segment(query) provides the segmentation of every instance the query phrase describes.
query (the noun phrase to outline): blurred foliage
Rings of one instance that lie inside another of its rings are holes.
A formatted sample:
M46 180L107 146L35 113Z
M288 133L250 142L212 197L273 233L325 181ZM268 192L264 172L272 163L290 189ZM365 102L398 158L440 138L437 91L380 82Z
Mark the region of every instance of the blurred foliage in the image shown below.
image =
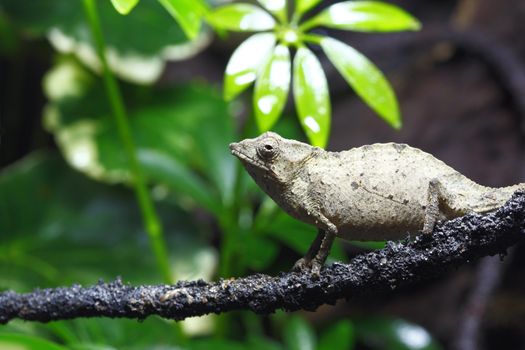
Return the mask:
M201 0L159 0L160 4L173 16L187 36L191 39L195 39L200 32L202 21L201 17L206 13L207 9L205 3ZM130 13L135 7L138 4L139 0L111 0L111 2L117 11L121 14L126 15Z
M301 124L279 112L269 120L248 121L240 131L234 121L245 108L242 101L226 102L211 83L199 81L153 84L158 79L167 60L186 58L206 46L209 30L201 25L203 19L222 29L262 30L275 29L288 18L282 1L258 1L267 11L254 5L240 4L228 5L208 14L207 4L199 1L97 0L106 45L105 52L113 73L120 77L119 88L126 107L137 155L165 232L170 265L174 280L241 276L253 272L286 270L304 253L316 234L315 229L286 215L262 193L227 150L229 142L258 134L256 127L273 128L286 137L301 138L301 125L312 142L323 146L328 136L330 112L327 86L321 66L307 46L300 46L292 63L288 47L301 42L282 41L286 32L253 34L234 53L226 70L224 94L230 101L257 79L255 95L259 100L274 90L282 110L291 81L289 73L294 72L293 88ZM33 0L29 2L2 0L0 7L0 52L16 57L20 47L29 52L35 40L46 39L57 51L41 85L48 101L42 113L44 128L52 134L59 150L36 150L0 172L0 274L0 290L10 289L23 292L36 288L111 280L119 276L129 283L159 283L161 277L132 192L133 175L122 147L100 73L101 65L80 2L65 0ZM317 330L298 314L281 313L265 318L241 311L224 317L207 316L182 322L182 333L171 322L155 317L139 322L133 320L81 319L40 324L15 321L0 328L0 348L101 350L116 349L351 349L361 342L372 349L418 349L437 349L429 334L420 327L397 320L335 320ZM314 25L356 30L391 30L414 29L417 22L397 8L387 7L378 14L373 10L385 5L362 2L364 8L355 9L346 2L340 13L359 11L367 20L355 22L351 27L330 17L327 9L303 24L301 41L317 41L304 33ZM318 41L347 80L357 79L374 101L381 95L388 101L375 109L393 107L388 85L372 87L362 76L372 74L381 82L382 77L372 64L363 71L355 70L355 64L368 65L368 61L341 43ZM298 0L295 21L319 3L315 0ZM322 136L314 136L308 115L324 106L324 112L313 117L322 128ZM426 335L426 347L407 346L407 334ZM284 67L289 77L280 83L273 79L275 66ZM339 242L332 248L331 260L347 259ZM245 60L246 53L260 52L256 60ZM246 14L256 14L259 22L246 22ZM348 61L337 57L342 52L348 53ZM315 89L307 82L313 78L318 84ZM385 15L390 16L391 26L385 26ZM377 248L378 244L365 243L366 248Z
M164 69L166 60L175 60L186 59L202 50L209 40L209 33L204 32L195 40L189 41L181 28L157 1L147 0L140 2L132 13L124 17L118 14L107 0L97 1L107 48L106 49L108 60L111 68L119 77L136 83L149 84L157 80ZM94 42L80 2L67 0L34 0L30 1L2 0L0 4L0 13L4 12L11 23L23 36L30 38L46 37L57 51L64 53L69 53L74 55L85 64L95 71L101 71L101 64L94 47Z
M378 349L401 350L440 350L441 348L427 331L420 326L398 319L375 317L358 320L360 321L356 322L356 335L363 343L372 348Z

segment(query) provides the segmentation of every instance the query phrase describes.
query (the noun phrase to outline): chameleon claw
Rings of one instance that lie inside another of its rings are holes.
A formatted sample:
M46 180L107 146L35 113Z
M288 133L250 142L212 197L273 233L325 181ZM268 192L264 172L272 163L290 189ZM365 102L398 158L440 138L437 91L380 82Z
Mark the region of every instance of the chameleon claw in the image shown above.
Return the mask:
M292 271L297 272L302 272L311 268L312 261L304 258L300 258L302 259L297 260L292 269Z
M318 262L314 261L313 261L311 265L311 268L310 273L312 278L315 279L319 279L321 270L323 266L324 265Z
M309 260L304 258L300 258L294 265L292 269L292 271L300 273L310 273L311 277L314 279L318 279L320 275L320 272L323 266L323 264L318 262L314 260Z

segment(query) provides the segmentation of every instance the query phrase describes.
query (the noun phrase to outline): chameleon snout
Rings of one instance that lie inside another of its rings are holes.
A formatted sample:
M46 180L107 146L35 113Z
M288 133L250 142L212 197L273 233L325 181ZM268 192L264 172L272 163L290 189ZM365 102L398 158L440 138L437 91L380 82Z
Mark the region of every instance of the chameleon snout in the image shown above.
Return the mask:
M235 153L239 151L239 143L231 143L229 144L229 148L231 152L231 153L235 155Z

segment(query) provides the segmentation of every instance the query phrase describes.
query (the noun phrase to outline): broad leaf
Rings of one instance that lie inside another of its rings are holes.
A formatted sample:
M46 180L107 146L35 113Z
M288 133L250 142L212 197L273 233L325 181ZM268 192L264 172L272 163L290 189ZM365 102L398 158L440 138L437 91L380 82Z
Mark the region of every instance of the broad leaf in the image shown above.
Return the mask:
M327 329L322 335L319 341L318 345L317 350L350 350L354 348L355 338L353 324L347 320L343 320L338 322L334 325Z
M317 234L317 229L313 226L297 220L285 213L280 209L278 209L278 213L269 220L261 225L261 231L266 235L270 236L297 252L300 257L304 255L315 238ZM343 250L339 240L336 240L333 245L328 260L344 262L348 260ZM286 235L282 233L286 231Z
M387 348L393 350L439 350L443 348L435 341L430 333L419 325L407 322L401 319L383 318L368 318L359 320L355 322L356 334L361 343L367 344L376 348Z
M17 278L23 284L17 289L21 291L37 286L43 287L71 283L93 283L102 278L113 278L120 274L124 279L140 282L153 282L159 279L155 271L155 262L150 254L144 254L150 249L145 239L142 222L132 191L119 187L98 183L71 169L58 155L37 153L29 156L2 171L0 177L0 231L4 233L0 237L0 285L7 285L6 280ZM156 206L164 226L169 243L169 252L175 262L173 269L178 276L189 270L201 272L199 277L210 277L205 273L215 266L214 260L207 258L210 247L204 244L189 216L175 205L162 201L157 201ZM12 288L18 286L14 282L8 286Z
M315 26L322 26L339 29L369 32L386 32L410 30L416 30L420 29L421 25L419 21L402 9L394 5L377 1L347 1L334 4L323 11L318 15L303 24L302 29L311 28Z
M190 199L213 213L219 213L222 201L228 201L232 191L234 165L235 159L229 154L228 143L234 140L232 122L225 103L214 91L198 86L164 87L147 93L135 86L123 85L124 97L128 102L128 109L132 131L137 146L139 159L150 183L165 185L175 197ZM80 70L80 75L75 73L59 73L70 63L62 62L45 76L46 91L52 102L45 111L45 126L53 133L60 148L72 166L98 180L129 183L130 175L127 158L122 151L122 145L108 107L101 82L74 64L69 70ZM70 83L78 76L84 76L80 86ZM73 87L60 90L56 86Z
M224 82L224 99L231 100L248 87L256 78L261 66L267 61L275 45L276 39L274 34L270 33L260 33L252 36L243 42L234 52L230 59L226 68ZM253 54L257 51L257 55Z
M17 350L66 350L67 348L57 344L44 339L33 336L22 334L9 333L5 334L0 334L0 349L10 350L8 349Z
M241 3L226 5L218 8L209 15L209 20L211 24L219 29L222 29L234 31L261 31L273 29L275 27L276 23L273 17L268 13L259 7L251 4Z
M300 15L304 14L305 13L318 4L321 0L295 0L296 7L295 11Z
M158 0L164 7L177 21L189 39L195 39L199 34L201 26L201 13L204 6L201 0Z
M70 350L117 350L117 349L111 346L105 345L85 344L71 344L73 345L69 345Z
M402 123L396 98L392 88L384 76L378 68L363 55L353 48L340 41L326 37L321 40L321 47L330 60L345 79L362 99L387 122L393 127L397 129L401 128Z
M247 341L246 340L246 345L248 349L261 350L284 350L282 345L274 340L260 336L250 336L249 334Z
M297 315L293 315L289 320L286 325L283 336L288 350L312 350L316 349L316 341L314 331L312 327L303 319Z
M120 14L125 15L129 13L136 6L139 1L140 0L111 0L112 3L115 8Z
M211 349L218 350L246 350L246 347L242 343L229 340L217 339L195 339L187 344L187 349L192 350L207 350Z
M156 1L149 0L140 2L128 16L123 16L116 12L109 0L97 0L101 23L107 48L106 55L111 69L120 77L129 81L146 84L157 80L163 71L166 60L178 60L185 59L203 49L206 43L205 35L190 43L179 25L167 11ZM82 7L77 1L65 0L33 0L29 1L9 0L2 0L2 11L13 24L24 29L24 34L36 37L46 37L58 51L74 55L89 67L98 72L100 65ZM177 0L178 8L183 3ZM184 0L192 2L196 0Z
M307 47L301 47L297 51L294 61L294 78L293 89L296 107L301 124L312 145L324 148L327 143L329 132L331 111L327 80L320 63L314 54Z
M261 5L265 7L268 11L274 14L277 18L283 22L286 20L287 14L287 0L258 0Z
M273 261L277 255L279 248L275 241L262 237L251 235L251 236L243 238L242 250L242 266L246 266L256 271L261 271L268 267Z
M290 86L291 74L291 70L290 53L288 47L281 45L275 47L272 57L267 63L256 82L254 94L254 104L256 121L260 132L264 132L270 129L278 119L286 103Z

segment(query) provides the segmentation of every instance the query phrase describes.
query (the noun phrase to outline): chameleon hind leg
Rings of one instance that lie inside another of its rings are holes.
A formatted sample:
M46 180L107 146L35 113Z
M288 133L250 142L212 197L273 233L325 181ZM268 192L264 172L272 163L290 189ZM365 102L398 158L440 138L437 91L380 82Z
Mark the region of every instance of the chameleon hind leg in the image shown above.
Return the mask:
M453 208L451 204L453 201L453 197L445 188L442 182L437 179L433 179L429 182L428 193L428 202L426 206L424 219L424 223L422 231L423 234L431 234L439 218L450 218L462 215L458 210Z
M311 271L312 275L317 277L320 275L320 271L326 260L329 254L335 238L335 232L330 230L326 231L322 241L319 249L312 261L312 267Z

